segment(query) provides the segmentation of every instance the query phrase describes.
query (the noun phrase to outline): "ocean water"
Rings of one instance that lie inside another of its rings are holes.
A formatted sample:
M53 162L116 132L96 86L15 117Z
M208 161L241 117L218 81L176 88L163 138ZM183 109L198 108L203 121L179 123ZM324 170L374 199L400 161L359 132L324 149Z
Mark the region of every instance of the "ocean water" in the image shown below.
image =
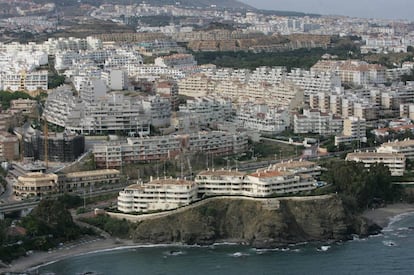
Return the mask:
M326 243L293 245L284 249L264 250L255 249L250 247L227 244L219 244L206 247L190 246L154 246L130 248L86 254L70 258L38 268L39 274L53 273L58 274L87 274L92 271L96 274L118 274L122 275L149 274L337 274L414 274L414 213L396 216L381 234L363 239L355 238L354 240L340 243Z

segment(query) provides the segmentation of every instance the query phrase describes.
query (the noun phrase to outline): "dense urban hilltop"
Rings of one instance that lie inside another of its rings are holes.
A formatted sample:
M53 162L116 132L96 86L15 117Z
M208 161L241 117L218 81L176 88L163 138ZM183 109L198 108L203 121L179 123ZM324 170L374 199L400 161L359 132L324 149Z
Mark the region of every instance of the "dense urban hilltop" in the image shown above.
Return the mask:
M22 264L23 259L40 259L31 254L42 251L59 256L64 247L97 237L102 245L117 238L138 243L210 244L219 241L233 241L257 247L274 247L309 241L338 241L378 232L381 226L363 216L364 211L396 202L412 202L414 143L414 26L413 22L328 16L290 12L260 11L236 1L18 1L0 0L0 257L3 271L24 271L30 264Z

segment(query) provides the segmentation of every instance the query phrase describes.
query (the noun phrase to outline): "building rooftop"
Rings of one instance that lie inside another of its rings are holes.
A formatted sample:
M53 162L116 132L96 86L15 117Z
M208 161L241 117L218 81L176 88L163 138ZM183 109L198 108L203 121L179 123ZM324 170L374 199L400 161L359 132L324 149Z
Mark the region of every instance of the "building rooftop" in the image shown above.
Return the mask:
M226 170L224 169L216 170L212 169L214 170L206 170L199 173L198 175L203 176L209 176L213 175L222 176L245 176L246 174L247 173L236 171L238 170Z
M292 161L277 163L272 166L273 169L275 169L282 168L280 169L287 168L285 169L304 167L309 167L316 166L316 163L308 161L300 160L298 161Z
M32 173L28 173L25 175L20 176L19 175L18 180L22 179L25 180L29 180L34 179L32 180L39 179L56 178L57 178L57 175L55 174L47 174L40 172L30 172Z
M354 158L405 158L404 154L390 153L386 153L368 152L355 152L351 153L348 153L346 157L347 159Z
M291 173L288 173L283 171L275 170L261 170L263 171L258 171L254 173L250 174L250 176L260 178L270 178L274 177L283 176Z
M67 173L66 176L67 177L74 177L91 176L99 175L114 174L120 174L120 171L119 171L115 169L104 169L100 170L96 170L86 171Z
M390 142L382 144L382 147L401 147L414 146L414 140L406 139L406 140Z
M159 179L153 180L149 182L140 184L141 183L131 185L125 188L125 190L142 190L149 186L154 185L175 185L188 186L192 186L196 183L195 182L182 179L179 179L167 178L165 179Z

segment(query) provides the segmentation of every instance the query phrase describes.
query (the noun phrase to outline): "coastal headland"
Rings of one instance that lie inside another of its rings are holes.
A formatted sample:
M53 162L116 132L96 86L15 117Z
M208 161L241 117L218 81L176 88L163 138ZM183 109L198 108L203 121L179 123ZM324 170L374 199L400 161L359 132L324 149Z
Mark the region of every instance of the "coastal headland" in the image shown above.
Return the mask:
M414 205L401 203L397 204L391 204L385 207L365 211L362 216L354 216L347 214L340 200L335 196L327 196L317 199L309 199L291 198L281 199L279 205L269 205L251 200L244 200L236 199L232 200L220 199L214 200L180 213L175 213L165 217L138 222L131 240L122 240L115 238L94 238L66 244L61 248L46 252L37 252L14 261L10 265L0 268L1 273L26 271L33 267L79 255L98 251L137 246L148 244L189 244L193 243L204 244L223 241L232 241L258 247L282 246L291 243L297 243L307 241L334 241L345 240L352 234L358 234L365 235L370 234L369 230L378 229L377 225L385 228L393 216L405 213L414 212Z

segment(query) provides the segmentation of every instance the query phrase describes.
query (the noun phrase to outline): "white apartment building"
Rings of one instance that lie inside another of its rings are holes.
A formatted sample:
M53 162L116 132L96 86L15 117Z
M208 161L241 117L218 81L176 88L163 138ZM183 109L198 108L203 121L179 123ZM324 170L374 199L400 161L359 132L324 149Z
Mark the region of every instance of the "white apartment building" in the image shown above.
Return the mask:
M76 80L77 84L76 85L74 85L79 87L78 91L80 99L84 102L90 104L97 102L104 98L108 90L108 88L104 81L104 80L97 78L86 76L88 77L77 77Z
M44 110L43 115L48 122L68 129L75 130L81 130L81 121L84 117L85 104L81 102L81 100L73 95L73 91L71 91L69 87L61 86L49 93L46 101Z
M99 133L122 131L142 135L149 135L149 126L151 122L151 117L147 114L145 112L143 104L138 100L125 96L121 93L115 93L108 94L105 98L86 106L84 120L82 120L81 125L84 131Z
M40 196L45 195L56 192L58 189L58 176L54 174L44 174L41 172L32 172L25 175L20 176L17 178L17 182L13 185L13 190L16 195L21 196Z
M58 70L66 70L79 63L88 61L91 62L95 62L95 64L103 64L111 57L117 55L114 49L110 49L100 50L88 50L84 51L66 50L60 51L56 53L55 58L55 68ZM128 59L126 56L123 60L125 63Z
M198 197L211 196L228 196L230 195L252 197L267 197L278 194L291 194L316 189L316 177L320 176L321 167L311 162L294 161L290 162L281 163L276 166L250 173L222 169L220 170L206 170L198 173L194 181L167 179L150 180L148 183L142 183L129 186L119 193L118 200L118 210L126 213L169 210L181 207L196 201Z
M104 81L109 89L112 90L126 90L128 87L128 74L125 70L110 69L110 70L102 72L101 76Z
M196 177L195 181L198 186L198 192L200 196L216 196L235 195L251 197L268 197L277 194L287 194L316 189L316 180L310 176L297 174L292 172L276 170L271 170L261 170L250 174L236 171L220 170L211 170L200 172Z
M48 73L46 70L32 71L27 71L23 69L19 71L11 70L4 71L0 72L0 89L4 90L17 91L27 91L31 92L33 91L42 90L46 91L48 88Z
M104 144L98 144L93 146L93 153L97 167L104 168L115 168L122 167L122 165L140 162L146 162L164 160L173 158L182 152L182 144L181 139L174 136L150 136L152 137L138 138L129 138L124 142L108 142Z
M169 126L171 114L171 104L168 98L162 98L158 96L142 97L129 97L120 92L112 92L100 98L94 94L95 90L84 90L90 93L84 93L83 99L74 96L72 91L64 87L62 87L51 92L45 104L44 113L48 121L71 130L90 133L113 133L119 131L127 133L131 136L142 136L149 135L150 131L150 124L156 127Z
M176 110L178 108L179 100L178 96L179 94L178 86L176 81L165 81L162 80L157 82L155 88L157 96L158 95L165 98L168 98L171 103L172 110Z
M293 173L289 172L274 170L262 170L247 176L248 180L252 183L252 190L256 197L267 197L276 194L287 194L296 193L304 191L308 191L312 190L316 188L316 181L312 177L304 175L297 175Z
M126 142L110 142L94 145L93 152L97 167L104 168L118 168L126 164L132 163L158 161L173 158L184 151L197 152L203 152L210 153L215 155L236 154L244 152L247 148L248 139L246 134L242 133L236 134L230 134L225 132L213 131L211 132L201 132L192 134L180 135L158 136L153 136L141 138L128 138Z
M154 64L157 66L164 67L168 67L176 69L178 69L186 71L193 70L197 63L195 60L193 55L189 54L184 54L180 53L182 54L175 54L168 56L158 57L154 60Z
M295 161L292 160L278 163L272 165L269 169L287 171L297 174L305 175L310 176L314 178L318 178L321 174L322 169L317 163L300 159L301 160Z
M207 97L200 97L193 99L188 99L185 105L179 105L179 111L182 115L190 117L194 115L198 117L199 124L204 125L222 122L227 120L231 118L232 112L232 102L227 99L216 97L209 96Z
M203 97L208 95L213 89L215 84L208 77L203 74L194 74L180 80L179 80L178 84L179 90L179 94L191 97Z
M59 188L63 191L71 191L88 188L89 189L95 188L99 186L106 185L114 185L119 184L120 178L120 171L113 169L101 169L99 170L84 171L76 172L72 172L61 175L59 179Z
M392 176L403 176L405 169L405 164L406 158L404 154L392 153L367 152L366 152L356 152L352 153L348 153L346 157L346 161L364 162L366 168L377 163L381 163L388 167Z
M349 117L345 119L344 118L343 127L343 131L342 135L335 136L335 146L339 145L341 143L349 143L354 141L361 142L366 142L366 121L367 120L354 117Z
M197 185L193 181L189 181L178 179L171 179L163 179L151 180L147 183L139 183L127 187L122 191L119 192L118 201L118 210L127 213L138 212L161 211L175 209L189 204L197 200Z
M236 114L234 118L234 122L240 127L247 129L254 130L261 132L274 134L279 133L285 130L290 124L290 117L289 112L285 109L275 107L271 107L266 104L247 103L237 107Z
M178 69L176 69L151 65L144 64L144 65L129 68L128 72L129 76L130 76L136 79L142 79L155 80L161 78L171 78L175 80L177 80L185 78L185 73Z
M169 98L161 97L158 95L154 96L148 97L141 99L141 103L145 113L150 119L151 125L155 127L169 127L171 120L171 102Z
M343 126L343 119L337 116L330 113L323 113L318 110L310 109L304 109L302 115L295 113L293 117L293 125L294 133L298 134L311 133L316 133L322 135L334 135L342 132Z
M215 196L219 195L224 196L228 195L251 196L253 192L251 184L246 180L247 172L242 172L222 169L218 170L206 170L199 173L197 175L195 178L195 182L198 188L198 193L202 196Z
M126 70L130 75L134 71L135 67L141 66L143 64L143 60L141 55L140 55L136 52L131 51L122 49L117 49L117 50L105 59L105 69L121 69Z
M357 60L348 60L344 61L334 60L320 60L311 68L311 72L317 73L326 72L336 72L340 76L342 83L345 83L357 85L380 84L385 83L386 81L385 73L386 69L382 66L377 64L369 64L365 62Z
M410 159L410 160L414 159L414 140L408 139L405 140L383 143L377 150L378 153L388 153L401 154L405 156L405 158Z

